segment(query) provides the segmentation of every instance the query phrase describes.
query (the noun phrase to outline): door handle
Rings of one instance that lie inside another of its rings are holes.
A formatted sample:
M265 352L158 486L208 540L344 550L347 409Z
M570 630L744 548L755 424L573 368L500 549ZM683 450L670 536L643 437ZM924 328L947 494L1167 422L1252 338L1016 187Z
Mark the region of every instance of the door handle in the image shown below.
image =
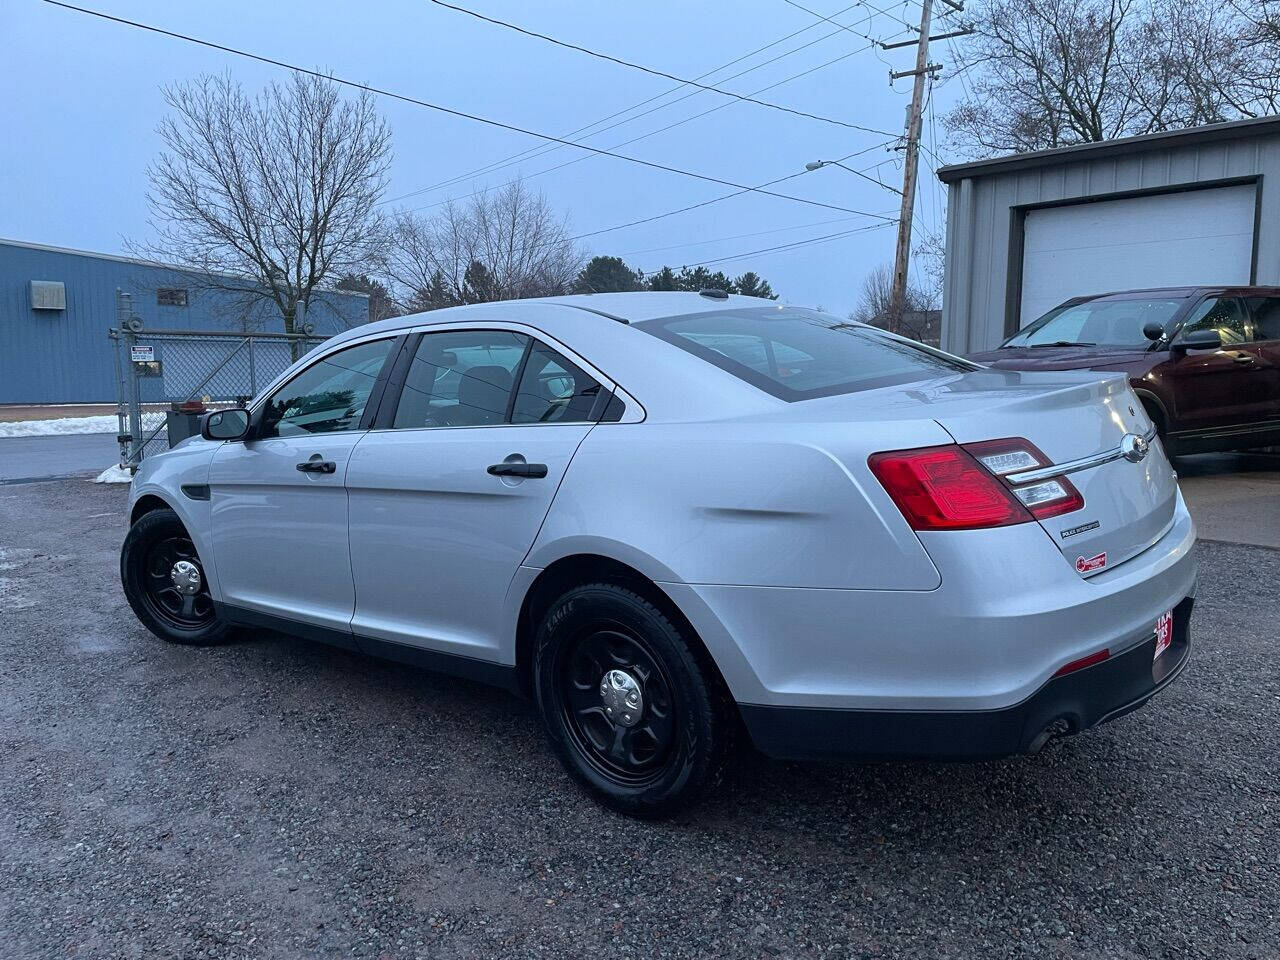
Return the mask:
M332 461L323 460L321 454L315 454L309 460L296 464L296 469L301 472L332 474L336 472L336 464Z
M1233 361L1238 364L1250 364L1254 363L1256 358L1252 355L1248 354L1238 354L1233 356Z
M538 478L545 478L548 473L548 466L543 463L529 463L521 461L507 461L491 465L487 469L488 474L500 477Z

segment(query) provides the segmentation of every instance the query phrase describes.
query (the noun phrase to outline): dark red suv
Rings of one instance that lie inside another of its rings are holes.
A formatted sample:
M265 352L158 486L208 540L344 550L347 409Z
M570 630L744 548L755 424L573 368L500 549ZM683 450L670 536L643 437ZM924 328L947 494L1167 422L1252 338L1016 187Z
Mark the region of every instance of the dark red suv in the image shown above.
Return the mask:
M970 355L970 359L997 368L1032 370L1086 369L1127 374L1171 454L1227 450L1280 444L1280 287L1189 287L1148 289L1075 298L1051 310L992 351Z

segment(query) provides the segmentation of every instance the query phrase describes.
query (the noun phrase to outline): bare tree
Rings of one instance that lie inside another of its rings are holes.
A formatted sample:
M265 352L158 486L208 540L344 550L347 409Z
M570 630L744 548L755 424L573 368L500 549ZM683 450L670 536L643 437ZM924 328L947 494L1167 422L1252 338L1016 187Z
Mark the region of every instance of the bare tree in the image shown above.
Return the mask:
M205 76L162 89L172 113L158 127L165 148L149 169L152 241L131 245L136 251L201 277L199 282L236 293L247 303L266 301L278 312L286 332L295 332L300 311L324 304L323 287L345 273L363 274L383 241L384 225L375 207L385 189L391 153L391 133L367 93L354 100L343 100L335 83L319 77L296 73L288 83L273 83L254 98L228 76Z
M912 281L906 289L901 319L896 330L904 336L924 342L937 343L939 335L938 312L940 301L926 289ZM864 279L859 305L848 317L852 320L887 329L892 312L893 271L890 264L882 264L871 271Z
M1240 9L1212 0L988 0L974 11L975 32L962 49L958 68L972 78L969 93L944 121L961 151L973 156L1042 149L1259 115L1275 108L1280 76L1275 70L1276 41L1258 21L1243 13L1249 0L1236 0Z
M464 203L448 202L430 219L403 212L397 217L388 254L387 272L404 291L408 307L419 310L459 304L562 294L570 290L584 261L571 241L566 220L556 214L543 195L529 190L518 180L494 191L482 190Z

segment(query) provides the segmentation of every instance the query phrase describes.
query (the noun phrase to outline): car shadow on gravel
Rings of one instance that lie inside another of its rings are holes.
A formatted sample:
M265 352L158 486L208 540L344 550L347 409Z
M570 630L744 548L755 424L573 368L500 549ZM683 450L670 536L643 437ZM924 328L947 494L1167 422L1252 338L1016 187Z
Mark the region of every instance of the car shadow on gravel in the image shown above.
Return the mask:
M1126 718L1050 745L1038 754L977 763L911 762L785 762L766 757L744 742L719 790L704 803L657 827L661 830L714 834L739 831L745 825L821 845L832 840L832 822L840 824L839 843L877 844L904 831L945 844L950 824L965 823L954 835L970 845L976 833L997 847L1020 844L1028 816L1041 822L1037 836L1070 835L1082 820L1104 819L1114 828L1128 824L1147 797L1144 788L1134 782L1130 750L1145 754L1133 740L1135 721ZM344 690L338 703L385 729L394 723L398 739L418 744L423 751L463 761L471 790L508 794L515 782L532 791L520 802L534 805L552 797L574 815L633 822L602 809L573 785L546 744L533 703L496 688L281 635L255 633L246 638L258 643L267 673L292 660L292 672L312 673L316 689L299 691L301 698L326 697L339 676ZM377 745L377 736L363 744L366 761L395 745ZM486 777L498 774L505 783L486 783Z

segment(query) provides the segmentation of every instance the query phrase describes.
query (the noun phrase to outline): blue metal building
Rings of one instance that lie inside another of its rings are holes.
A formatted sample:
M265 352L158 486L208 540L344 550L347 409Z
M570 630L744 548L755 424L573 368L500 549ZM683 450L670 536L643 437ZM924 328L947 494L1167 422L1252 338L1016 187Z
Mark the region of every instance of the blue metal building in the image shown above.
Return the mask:
M138 317L146 330L281 331L283 322L266 303L248 304L241 293L214 288L199 276L160 264L121 257L0 239L0 404L115 402L117 398L113 349L106 332L123 318ZM368 321L368 298L361 293L327 292L313 299L307 318L321 337Z

